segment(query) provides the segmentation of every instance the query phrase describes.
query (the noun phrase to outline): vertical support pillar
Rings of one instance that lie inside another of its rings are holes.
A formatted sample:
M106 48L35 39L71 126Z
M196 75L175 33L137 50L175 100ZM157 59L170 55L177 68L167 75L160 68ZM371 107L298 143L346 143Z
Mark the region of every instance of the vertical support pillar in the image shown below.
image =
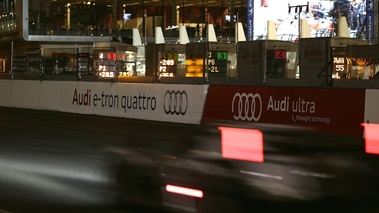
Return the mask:
M234 13L235 7L234 8L235 4L235 0L231 0L230 3L230 29L233 29L235 26L234 17L235 11Z
M118 5L117 0L113 0L113 8L111 9L113 9L112 13L113 11L112 17L113 21L112 26L112 30L117 30L117 20L118 10L117 12Z
M171 6L172 13L171 18L172 26L174 26L178 25L177 16L178 18L177 13L177 4L176 0L172 0L172 8ZM184 14L180 14L181 18L182 16L184 20ZM182 10L184 9L183 7ZM163 25L162 28L164 27ZM183 23L184 25L184 22Z
M69 29L67 30L71 29L71 24L70 26L71 18L70 20L71 12L71 7L70 3L67 3L66 6L66 29Z
M13 81L14 77L13 66L13 61L14 47L13 40L11 43L11 51L10 64L10 68L11 78Z

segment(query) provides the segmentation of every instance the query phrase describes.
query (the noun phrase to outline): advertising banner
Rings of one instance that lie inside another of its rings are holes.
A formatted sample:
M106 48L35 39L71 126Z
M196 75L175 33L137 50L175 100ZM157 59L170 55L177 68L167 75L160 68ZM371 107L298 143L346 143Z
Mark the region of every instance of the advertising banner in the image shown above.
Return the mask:
M1 80L0 87L1 94L0 106L32 109L47 110L85 114L89 114L137 119L194 124L199 124L201 120L206 97L207 93L208 85L181 85L177 84L173 85L134 83L121 83L66 81L47 81Z
M369 41L374 41L375 37L374 36L375 29L374 8L374 0L367 0L366 3L366 23L366 40Z
M272 87L236 86L226 86L210 85L208 92L208 97L205 106L203 120L202 122L227 121L255 122L303 126L308 126L323 131L324 133L343 136L363 137L363 129L361 125L364 117L365 89L314 88Z
M360 0L355 1L349 0L315 0L311 1L307 0L279 0L281 1L268 0L254 1L254 11L250 12L249 0L247 0L247 18L251 13L254 14L254 39L266 38L267 34L267 21L275 21L276 33L280 40L296 41L299 35L299 17L306 20L309 26L310 33L310 37L314 38L319 37L330 37L339 36L338 28L339 22L341 17L345 17L347 25L347 32L350 36L365 39L368 37L373 40L375 22L374 16L376 9L376 5L374 0L368 0L364 1ZM247 19L247 27L249 27L249 18ZM369 32L365 31L372 30Z
M247 26L247 41L253 41L254 37L254 0L247 0L246 5L247 9L246 7Z

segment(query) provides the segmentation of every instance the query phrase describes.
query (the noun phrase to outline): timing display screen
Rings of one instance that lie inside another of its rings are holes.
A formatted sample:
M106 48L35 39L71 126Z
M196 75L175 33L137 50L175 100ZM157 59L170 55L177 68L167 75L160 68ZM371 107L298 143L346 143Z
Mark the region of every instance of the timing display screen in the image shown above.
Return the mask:
M117 58L117 54L114 52L99 52L98 71L97 75L98 75L99 78L113 78L117 77L117 70L116 66L117 64L116 62Z
M228 52L226 51L209 51L208 54L208 64L207 62L208 68L208 74L216 74L218 73L222 75L226 75L227 71Z
M116 53L112 52L102 52L100 53L99 54L99 59L104 60L114 60L114 62L117 58Z
M114 78L116 77L116 73L113 71L102 71L98 72L98 77L103 78Z
M178 53L161 53L161 58L159 61L159 76L162 77L173 77L175 76L177 71Z

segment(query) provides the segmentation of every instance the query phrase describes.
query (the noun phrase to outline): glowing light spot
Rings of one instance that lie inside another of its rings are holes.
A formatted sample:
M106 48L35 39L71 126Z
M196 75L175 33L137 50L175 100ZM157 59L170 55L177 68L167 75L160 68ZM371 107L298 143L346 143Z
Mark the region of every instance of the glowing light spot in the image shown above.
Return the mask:
M167 192L175 193L184 195L193 197L202 198L203 198L203 192L201 190L195 189L184 187L178 186L167 184L166 187L165 186Z
M222 155L225 158L257 162L263 162L264 160L263 134L260 130L251 129L224 127L217 128L221 131Z
M365 123L363 123L362 126L364 126L364 131L365 145L365 149L366 153L373 154L379 154L379 124Z

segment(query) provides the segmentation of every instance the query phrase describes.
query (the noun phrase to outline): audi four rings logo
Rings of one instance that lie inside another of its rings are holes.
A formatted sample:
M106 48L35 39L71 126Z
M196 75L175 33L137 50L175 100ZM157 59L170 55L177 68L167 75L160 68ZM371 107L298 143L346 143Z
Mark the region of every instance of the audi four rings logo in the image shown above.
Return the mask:
M187 91L181 91L167 90L164 97L164 105L163 103L164 110L166 114L174 114L179 115L179 114L183 115L186 114L188 106L188 96L186 92Z
M246 94L247 93L236 93L233 98L232 107L232 112L235 120L239 120L246 121L244 120L253 121L251 120L257 121L260 119L262 112L262 101L261 97L258 93L254 94L250 93Z

